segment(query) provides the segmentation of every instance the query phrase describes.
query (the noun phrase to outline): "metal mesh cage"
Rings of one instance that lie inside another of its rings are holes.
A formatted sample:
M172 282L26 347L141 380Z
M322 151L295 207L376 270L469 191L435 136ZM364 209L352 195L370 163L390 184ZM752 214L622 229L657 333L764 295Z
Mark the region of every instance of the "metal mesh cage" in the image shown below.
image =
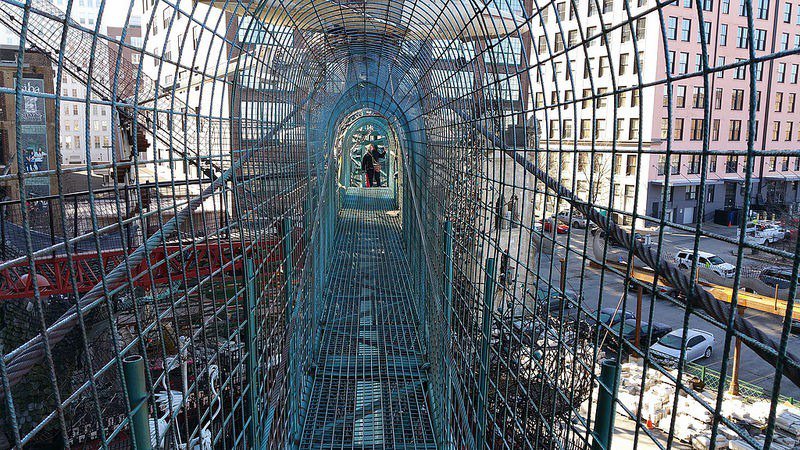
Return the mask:
M800 5L791 1L655 0L328 1L0 0L0 148L0 448L542 448L795 448L798 444L800 359L792 353L800 318L792 309L797 290L800 114L796 110L800 39Z

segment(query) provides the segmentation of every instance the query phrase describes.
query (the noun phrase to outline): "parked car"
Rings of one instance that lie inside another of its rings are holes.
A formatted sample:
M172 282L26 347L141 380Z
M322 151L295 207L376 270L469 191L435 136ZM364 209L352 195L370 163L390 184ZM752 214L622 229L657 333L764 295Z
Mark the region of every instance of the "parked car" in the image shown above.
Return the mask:
M567 311L577 308L580 300L577 294L571 290L566 290L563 295L555 289L541 286L537 289L534 299L536 307L552 315L557 313L562 310Z
M600 310L599 318L600 322L610 327L629 319L635 319L635 315L633 312L625 310L625 311L618 310L617 308L608 307ZM590 325L594 325L595 321L595 315L591 314L587 319Z
M715 343L715 337L709 332L697 329L686 329L687 337L685 362L692 362L704 358L710 358L713 353L713 347ZM673 331L665 335L649 348L655 358L670 361L677 361L681 354L681 346L684 333L684 328Z
M650 323L643 321L641 322L640 339L640 344L642 348L646 348L650 346L650 343L658 340L669 333L673 331L673 327L663 323L656 322ZM626 319L622 331L623 337L631 342L635 341L636 319ZM652 327L652 337L649 337L650 330Z
M758 276L759 280L772 287L777 285L779 289L787 289L791 286L792 273L791 269L779 267L768 267L763 269Z
M557 219L562 222L569 225L574 228L582 229L587 227L587 219L584 215L577 211L572 211L572 214L570 216L570 211L562 211L557 214Z
M552 219L542 220L543 226L543 230L546 232L552 233L555 222L556 233L560 234L565 234L569 232L569 227L568 225Z
M718 256L711 253L699 251L697 255L698 266L704 267L711 270L721 277L730 278L734 276L736 268L731 264L726 262ZM676 255L674 259L676 264L681 268L685 270L690 268L695 258L695 254L690 250L680 250Z

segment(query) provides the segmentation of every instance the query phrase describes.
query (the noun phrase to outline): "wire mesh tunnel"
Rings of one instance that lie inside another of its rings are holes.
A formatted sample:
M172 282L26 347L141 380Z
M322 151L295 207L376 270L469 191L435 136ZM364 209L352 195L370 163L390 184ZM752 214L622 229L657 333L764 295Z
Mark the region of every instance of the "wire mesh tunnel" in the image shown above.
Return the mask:
M800 40L800 4L782 0L674 0L490 0L478 2L431 0L334 1L0 0L0 175L0 448L537 448L793 448L799 445L800 358L793 354L800 317L793 307L797 291L800 115L796 109Z

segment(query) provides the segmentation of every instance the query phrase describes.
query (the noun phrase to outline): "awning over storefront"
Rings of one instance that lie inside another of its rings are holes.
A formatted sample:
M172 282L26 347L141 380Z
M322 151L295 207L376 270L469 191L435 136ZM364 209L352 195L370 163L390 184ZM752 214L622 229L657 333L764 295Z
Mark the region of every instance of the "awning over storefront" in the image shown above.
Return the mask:
M786 181L800 181L800 172L790 171L785 171L783 172L770 172L761 177L765 180Z

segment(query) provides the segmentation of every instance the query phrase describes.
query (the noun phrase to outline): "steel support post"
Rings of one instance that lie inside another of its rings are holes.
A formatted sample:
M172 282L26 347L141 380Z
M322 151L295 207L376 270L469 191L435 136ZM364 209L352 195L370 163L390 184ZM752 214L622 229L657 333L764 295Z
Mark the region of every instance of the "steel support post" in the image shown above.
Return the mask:
M256 338L256 304L257 298L255 278L255 268L253 260L249 257L245 257L244 265L245 271L245 305L247 317L246 338L245 342L247 354L247 362L248 398L249 410L251 418L248 433L252 448L259 442L259 431L260 424L257 399L258 391L258 364Z
M144 359L139 355L132 355L123 359L123 368L125 388L128 396L129 406L132 414L130 422L131 434L134 440L131 447L135 450L150 450L152 446L150 435L149 422L149 418L148 395L145 386L145 372Z
M444 309L446 322L447 326L445 334L446 340L444 347L444 366L446 371L445 388L445 415L443 435L444 448L452 448L452 443L451 422L453 414L452 373L453 369L452 356L452 338L453 278L454 274L453 267L453 246L452 225L452 221L446 221L444 234L445 242L445 252L444 271L445 275L444 286Z
M487 444L486 439L486 406L488 395L488 376L490 359L491 319L494 308L495 274L495 262L494 258L489 258L486 262L484 287L481 349L479 373L479 390L477 402L477 429L476 448L485 448Z
M294 302L293 281L293 226L291 217L284 217L283 224L284 261L286 329L288 346L288 354L291 355L288 364L288 382L289 388L288 393L290 445L295 448L299 445L300 435L299 416L297 396L298 392L297 379L295 341L293 321L295 312Z
M592 450L610 450L613 433L615 412L615 400L619 374L619 367L614 359L606 359L601 364L601 373L599 379L599 388L595 416L594 425Z

